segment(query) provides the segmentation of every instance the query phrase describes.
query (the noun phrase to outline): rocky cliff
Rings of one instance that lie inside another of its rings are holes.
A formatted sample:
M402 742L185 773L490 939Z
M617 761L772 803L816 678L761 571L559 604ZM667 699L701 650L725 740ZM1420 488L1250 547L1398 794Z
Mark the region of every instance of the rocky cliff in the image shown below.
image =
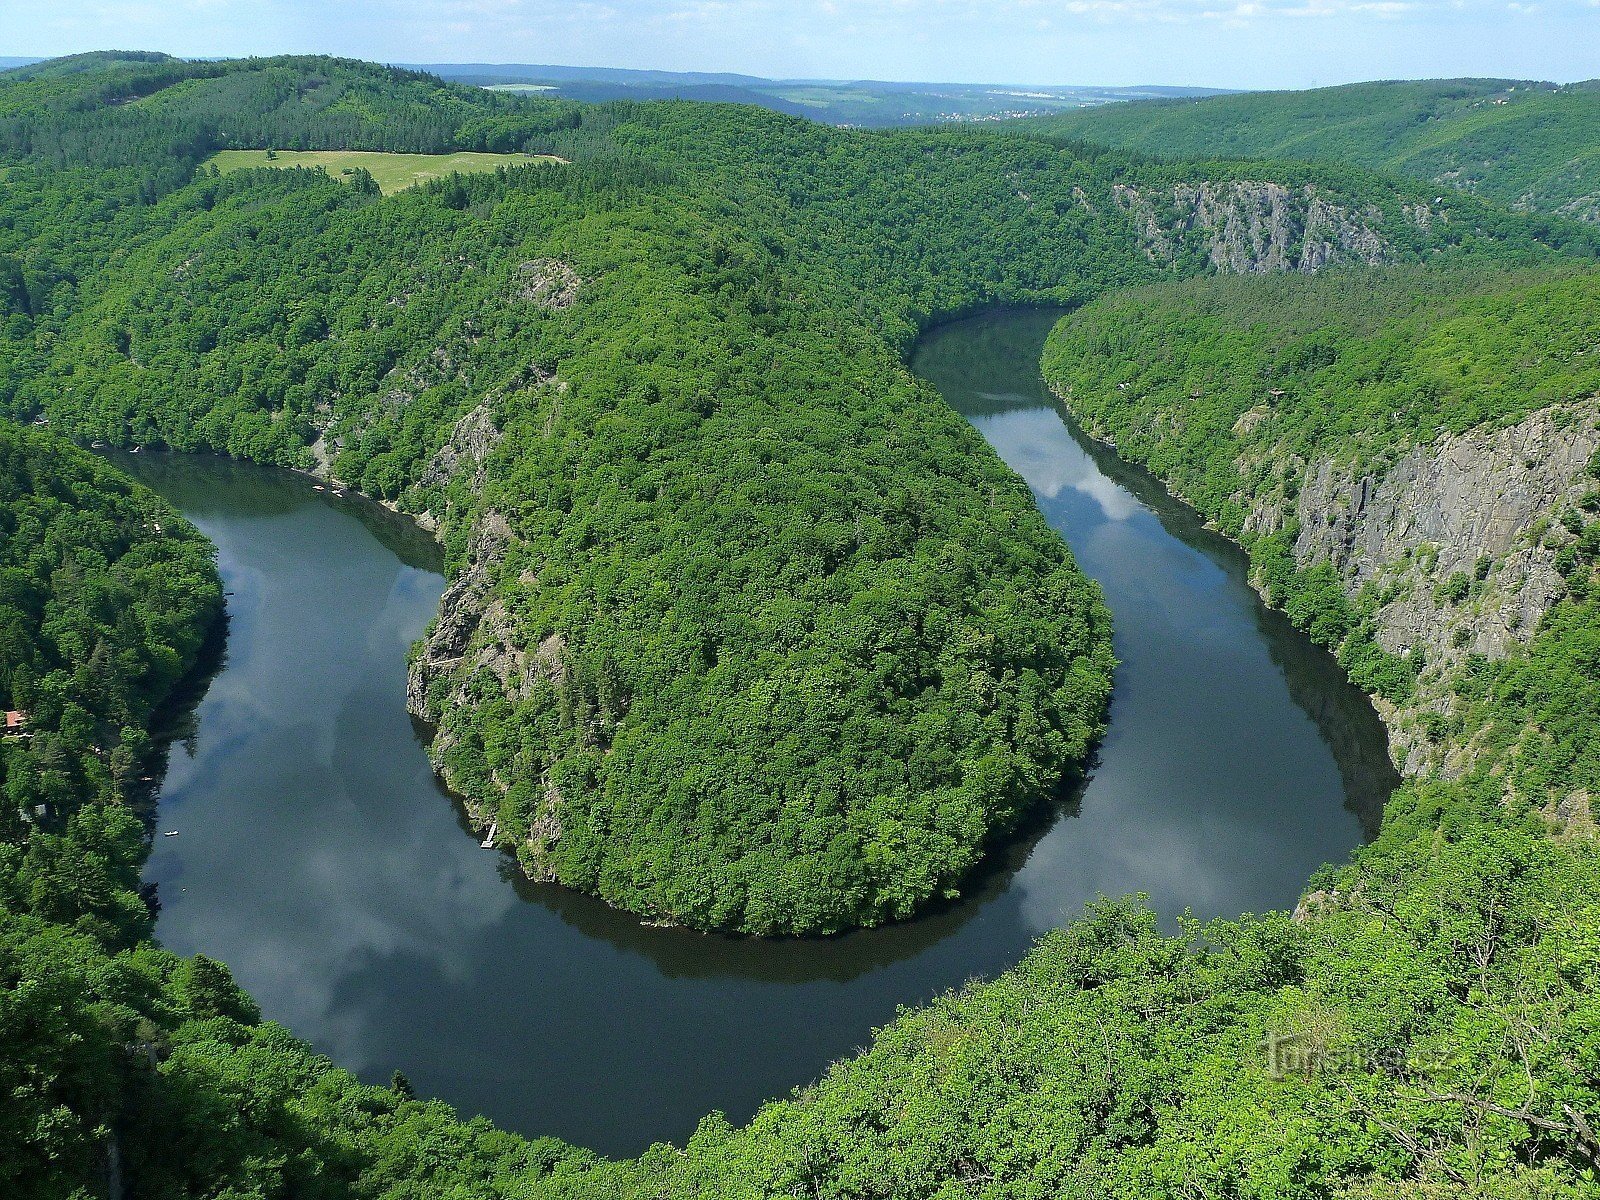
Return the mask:
M1241 180L1178 184L1165 191L1120 184L1113 188L1113 200L1132 220L1146 255L1153 263L1172 263L1185 253L1199 254L1218 273L1312 272L1328 266L1387 261L1392 255L1393 236L1385 227L1385 213L1374 207L1359 209L1333 201L1313 184L1293 188L1276 182ZM1404 219L1424 233L1441 218L1423 204L1404 209Z
M405 698L409 712L436 727L429 748L430 759L445 782L455 787L459 782L451 765L453 752L462 744L461 719L472 710L480 688L510 699L524 699L540 684L563 689L569 674L565 639L559 634L548 635L529 651L503 596L494 586L507 549L516 537L502 513L489 509L475 525L468 544L467 559L442 597L438 616L412 655ZM561 836L560 793L548 777L542 784L543 802L532 815L526 835L497 837L497 842L515 850L526 873L538 882L554 877L543 865L543 855ZM457 788L478 833L502 831L500 804L509 793L509 782L490 772L487 790ZM526 577L522 586L537 586L537 579Z
M490 460L506 438L495 409L506 392L538 389L550 397L542 436L551 437L568 386L549 372L531 366L461 416L402 500L426 528L462 525L467 529L464 558L441 599L439 614L411 656L406 699L409 712L435 728L428 755L440 777L460 794L476 829L515 852L526 874L537 882L554 878L543 857L562 833L559 787L547 776L540 781L538 802L523 805L516 821L505 807L512 783L492 770L470 788L462 778L455 759L473 710L489 699L525 700L537 686L566 690L570 673L566 641L558 632L536 640L520 627L507 597L540 584L534 571L506 565L521 544L503 511L479 505L491 473ZM524 269L517 279L539 294L522 297L541 304L553 303L546 286L576 287L576 281L545 260L535 275ZM501 576L514 571L515 587L507 587Z
M1283 491L1254 503L1245 534L1271 533L1292 516L1299 527L1293 554L1301 567L1330 563L1350 596L1374 601L1377 639L1387 651L1421 661L1416 694L1404 710L1387 712L1395 761L1410 774L1434 767L1449 773L1461 767L1437 748L1427 732L1428 713L1448 716L1452 706L1451 679L1471 655L1494 659L1528 639L1565 589L1556 556L1572 535L1561 521L1597 484L1588 468L1600 447L1600 428L1593 405L1558 405L1539 410L1510 426L1477 428L1404 450L1383 470L1359 472L1326 458L1304 464L1298 493L1291 501Z

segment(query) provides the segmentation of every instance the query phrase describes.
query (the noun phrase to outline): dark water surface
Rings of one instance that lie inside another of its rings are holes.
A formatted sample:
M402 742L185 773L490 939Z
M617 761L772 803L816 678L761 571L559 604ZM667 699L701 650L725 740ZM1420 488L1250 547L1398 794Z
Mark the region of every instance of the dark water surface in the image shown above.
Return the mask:
M223 958L271 1016L373 1082L402 1068L418 1088L529 1134L554 1134L614 1155L685 1137L712 1108L739 1120L866 1041L897 1007L1017 962L1037 935L1073 916L1095 895L1146 891L1162 914L1224 915L1291 904L1312 869L1356 846L1391 783L1378 720L1330 662L1257 602L1244 583L1240 557L1142 478L1078 441L1043 395L1036 366L1049 315L995 314L944 327L925 338L914 363L1031 484L1045 513L1104 589L1115 616L1119 671L1110 727L1091 780L1059 813L1047 816L953 907L911 924L831 940L759 942L648 928L585 897L513 879L500 854L480 849L433 778L403 702L406 652L433 613L442 588L434 545L411 526L358 499L336 499L297 475L214 460L158 455L119 456L117 461L169 498L217 544L230 599L225 657L175 736L148 873L164 902L157 934L171 948Z

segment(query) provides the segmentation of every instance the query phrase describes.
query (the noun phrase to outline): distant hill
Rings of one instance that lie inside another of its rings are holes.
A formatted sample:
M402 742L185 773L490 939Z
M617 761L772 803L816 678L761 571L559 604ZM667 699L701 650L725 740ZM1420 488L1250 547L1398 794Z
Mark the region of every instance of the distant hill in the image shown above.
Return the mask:
M1234 156L1333 160L1404 175L1471 192L1523 210L1553 213L1593 221L1600 220L1600 81L1564 85L1516 80L1465 79L1368 83L1296 92L1238 94L1204 99L1137 103L1051 116L1029 124L1034 128L1164 156Z
M535 95L587 103L602 103L614 100L688 100L711 103L749 104L794 116L815 117L813 111L804 105L738 85L719 83L629 83L604 79L574 79L557 83L530 84L523 81L500 83L456 79L452 82L468 83L498 91Z
M450 81L498 89L537 91L551 96L588 102L618 99L686 99L750 104L835 125L888 126L968 121L996 121L1040 116L1115 102L1222 94L1216 91L1154 85L1118 88L799 79L779 80L732 73L677 72L530 64L413 64Z
M774 82L762 77L732 73L684 72L597 67L578 67L547 64L417 64L418 68L458 81L477 82L482 79L515 82L534 80L545 82L606 82L639 86L654 85L693 85L760 86Z
M1108 88L1071 86L985 85L928 82L783 80L726 72L682 72L541 64L396 64L406 69L427 72L451 82L505 92L533 94L587 103L615 100L683 100L748 104L833 125L883 127L970 121L988 122L1048 116L1106 104L1230 94L1215 90L1154 85ZM146 52L110 51L86 53L48 60L22 57L0 57L0 72L17 71L17 78L51 78L179 59Z
M0 59L6 65L3 69L13 72L10 81L44 78L65 78L87 73L111 70L134 69L153 65L177 63L184 61L163 52L147 51L92 51L47 59Z

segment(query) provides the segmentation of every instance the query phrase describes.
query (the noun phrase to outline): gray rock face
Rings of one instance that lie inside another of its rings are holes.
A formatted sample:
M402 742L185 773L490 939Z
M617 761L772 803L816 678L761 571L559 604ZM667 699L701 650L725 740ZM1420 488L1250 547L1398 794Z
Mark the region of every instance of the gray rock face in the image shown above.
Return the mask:
M449 436L425 463L416 484L403 495L401 508L414 514L418 523L433 532L457 519L449 498L440 506L438 493L459 477L466 479L474 495L481 493L488 480L490 456L505 437L496 417L497 407L509 393L533 388L554 387L558 393L567 387L550 372L531 365L520 370L503 386L490 393L457 421ZM558 411L560 402L558 395L551 411Z
M1593 222L1600 222L1600 192L1576 198L1562 205L1557 211L1559 215L1572 219ZM1531 204L1525 207L1532 208Z
M1559 406L1541 410L1510 427L1475 429L1406 451L1384 473L1359 475L1326 459L1310 463L1294 507L1300 528L1294 554L1303 567L1327 561L1338 571L1350 596L1372 588L1378 599L1378 640L1389 651L1403 655L1421 651L1426 663L1412 708L1445 713L1450 705L1448 682L1455 667L1471 653L1497 659L1530 637L1565 588L1554 559L1567 534L1557 519L1596 484L1586 468L1600 445L1593 406ZM1403 714L1389 714L1395 760L1410 774L1427 767L1451 771ZM1259 513L1252 523L1258 530L1270 527L1282 514Z
M425 391L442 383L465 379L456 357L482 337L469 318L455 346L436 346L422 359L391 369L384 378L384 390L358 409L334 421L331 404L322 401L317 407L318 437L309 447L313 473L334 481L333 463L344 446L360 440L385 413L391 414L407 408Z
M1562 589L1553 567L1554 549L1529 537L1536 522L1559 515L1593 485L1585 470L1600 441L1594 423L1568 410L1545 409L1506 429L1469 431L1405 453L1383 476L1354 479L1325 460L1310 469L1296 505L1301 527L1295 555L1303 562L1330 560L1354 589L1373 580L1417 576L1426 562L1428 575L1445 580L1458 571L1474 577L1484 556L1504 603L1474 607L1469 650L1497 655L1529 633ZM1386 605L1383 639L1387 648L1401 653L1419 644L1436 649L1444 625L1461 625L1462 605L1436 599L1431 588L1418 588Z
M426 464L419 481L425 486L444 486L459 474L469 473L475 489L481 489L485 481L485 464L489 454L500 442L502 433L496 424L489 402L484 400L466 414L455 425L449 438Z
M575 303L582 280L571 266L557 259L542 258L523 262L516 270L513 283L513 298L547 310L560 310L568 308Z
M437 728L428 750L432 763L448 785L453 782L445 759L459 740L456 718L468 710L482 683L512 700L527 698L537 686L565 687L570 673L566 639L559 633L549 634L531 652L522 648L525 642L503 598L494 586L505 551L516 539L503 514L491 509L476 524L468 550L471 562L456 576L441 599L439 614L413 656L408 673L406 700L409 711ZM547 778L542 806L533 816L525 844L516 848L525 873L537 881L553 878L542 858L561 835L560 792ZM500 814L491 798L462 798L478 832L497 825ZM510 786L496 776L492 781L504 797ZM523 586L537 586L537 579L523 578Z
M496 565L514 535L504 515L492 509L483 515L474 530L468 547L469 563L450 584L441 599L439 613L413 657L408 675L407 704L412 714L441 727L430 750L437 763L452 742L446 718L450 708L466 702L466 684L475 670L487 670L506 682L524 670L527 654L513 648L509 640L511 619L502 600L493 594Z
M1160 194L1120 184L1113 188L1114 201L1132 218L1147 256L1155 263L1171 262L1186 246L1198 246L1219 273L1313 272L1330 266L1354 263L1377 264L1387 259L1391 242L1382 229L1384 214L1374 207L1359 212L1328 200L1314 184L1291 189L1275 182L1232 181L1179 184ZM1405 211L1407 219L1419 229L1428 230L1436 216L1423 204Z

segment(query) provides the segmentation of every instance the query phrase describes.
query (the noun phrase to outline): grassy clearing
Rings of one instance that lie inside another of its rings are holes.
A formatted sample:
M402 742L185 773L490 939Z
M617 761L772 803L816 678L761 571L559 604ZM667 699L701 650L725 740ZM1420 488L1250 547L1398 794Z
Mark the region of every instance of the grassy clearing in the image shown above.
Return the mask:
M372 175L384 194L388 194L455 173L466 174L492 172L500 167L564 161L553 156L467 152L438 155L351 151L277 151L270 161L266 150L226 150L215 155L208 161L225 174L242 169L265 167L281 168L300 167L321 168L336 179L362 168Z

